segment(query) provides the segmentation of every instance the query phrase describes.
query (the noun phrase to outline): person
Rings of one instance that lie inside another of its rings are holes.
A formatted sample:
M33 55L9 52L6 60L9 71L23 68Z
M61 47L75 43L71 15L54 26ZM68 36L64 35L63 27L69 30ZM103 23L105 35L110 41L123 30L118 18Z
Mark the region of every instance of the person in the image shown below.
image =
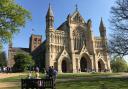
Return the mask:
M7 69L4 65L3 70L4 74L5 73Z
M87 72L87 68L85 68L85 72Z
M0 72L2 72L2 68L0 66Z
M6 67L6 72L9 73L10 71L10 67Z
M36 66L35 70L36 78L37 79L39 79L39 67Z
M28 75L28 79L32 79L32 72L30 71Z
M39 72L39 67L37 66L36 65L35 72Z
M36 79L40 79L39 76L39 72L36 72Z
M81 70L80 67L78 71L79 71L80 74Z
M49 74L47 69L45 72L46 72L45 75L46 75L45 78L48 79L49 78Z
M52 67L50 66L48 70L48 74L49 78L53 78L53 65Z
M57 75L58 73L56 69L54 67L53 74L53 80L56 81Z

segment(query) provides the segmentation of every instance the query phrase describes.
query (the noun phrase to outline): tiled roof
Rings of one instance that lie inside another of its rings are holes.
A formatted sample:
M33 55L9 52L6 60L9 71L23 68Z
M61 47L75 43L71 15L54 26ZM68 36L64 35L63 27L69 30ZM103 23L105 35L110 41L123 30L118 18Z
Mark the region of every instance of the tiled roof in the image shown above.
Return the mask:
M30 52L29 48L19 48L13 47L12 50L14 52L21 52L26 53L30 53Z

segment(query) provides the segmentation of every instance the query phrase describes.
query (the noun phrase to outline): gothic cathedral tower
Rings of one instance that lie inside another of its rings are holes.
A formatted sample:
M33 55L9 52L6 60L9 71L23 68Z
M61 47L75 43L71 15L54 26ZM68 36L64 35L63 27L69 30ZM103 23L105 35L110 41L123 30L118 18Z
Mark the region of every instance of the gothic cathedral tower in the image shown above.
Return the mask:
M50 64L52 59L51 45L51 42L52 38L51 40L50 36L54 30L54 17L52 9L50 3L49 6L46 16L46 48L45 61L46 68L47 68L52 65Z

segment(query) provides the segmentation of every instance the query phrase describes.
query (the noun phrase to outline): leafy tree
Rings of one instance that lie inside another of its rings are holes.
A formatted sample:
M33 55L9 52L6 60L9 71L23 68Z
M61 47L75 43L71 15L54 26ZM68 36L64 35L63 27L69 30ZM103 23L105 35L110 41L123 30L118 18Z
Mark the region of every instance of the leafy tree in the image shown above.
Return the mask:
M16 54L14 57L15 63L13 67L16 71L21 72L22 72L28 69L29 67L34 65L34 61L33 61L31 56L29 54L25 54L19 53L21 54Z
M6 54L5 52L0 52L0 66L6 66L7 65Z
M111 61L111 67L113 72L123 72L127 71L128 65L126 61L121 57L117 56L119 57L114 57Z
M111 9L111 19L110 17L111 28L113 32L111 35L110 46L110 52L115 54L123 56L128 55L128 0L116 0L115 4Z
M16 1L14 0L0 0L0 44L3 43L9 42L11 39L14 33L19 32L21 27L24 27L27 20L30 19L31 19L31 15L30 15L29 11L28 11L21 6L20 6L14 2Z

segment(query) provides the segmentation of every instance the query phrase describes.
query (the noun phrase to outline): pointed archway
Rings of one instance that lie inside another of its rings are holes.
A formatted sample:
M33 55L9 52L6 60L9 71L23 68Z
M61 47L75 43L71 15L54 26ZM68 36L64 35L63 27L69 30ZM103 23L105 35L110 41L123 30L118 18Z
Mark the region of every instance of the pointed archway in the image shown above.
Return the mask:
M105 70L105 64L101 58L98 62L98 72L104 72Z
M63 60L61 66L62 72L65 73L67 72L67 64L66 60Z
M89 56L87 55L89 54L84 53L81 58L80 61L80 66L81 72L90 72L92 69L92 62Z
M87 72L87 61L83 56L80 61L80 64L81 72Z

